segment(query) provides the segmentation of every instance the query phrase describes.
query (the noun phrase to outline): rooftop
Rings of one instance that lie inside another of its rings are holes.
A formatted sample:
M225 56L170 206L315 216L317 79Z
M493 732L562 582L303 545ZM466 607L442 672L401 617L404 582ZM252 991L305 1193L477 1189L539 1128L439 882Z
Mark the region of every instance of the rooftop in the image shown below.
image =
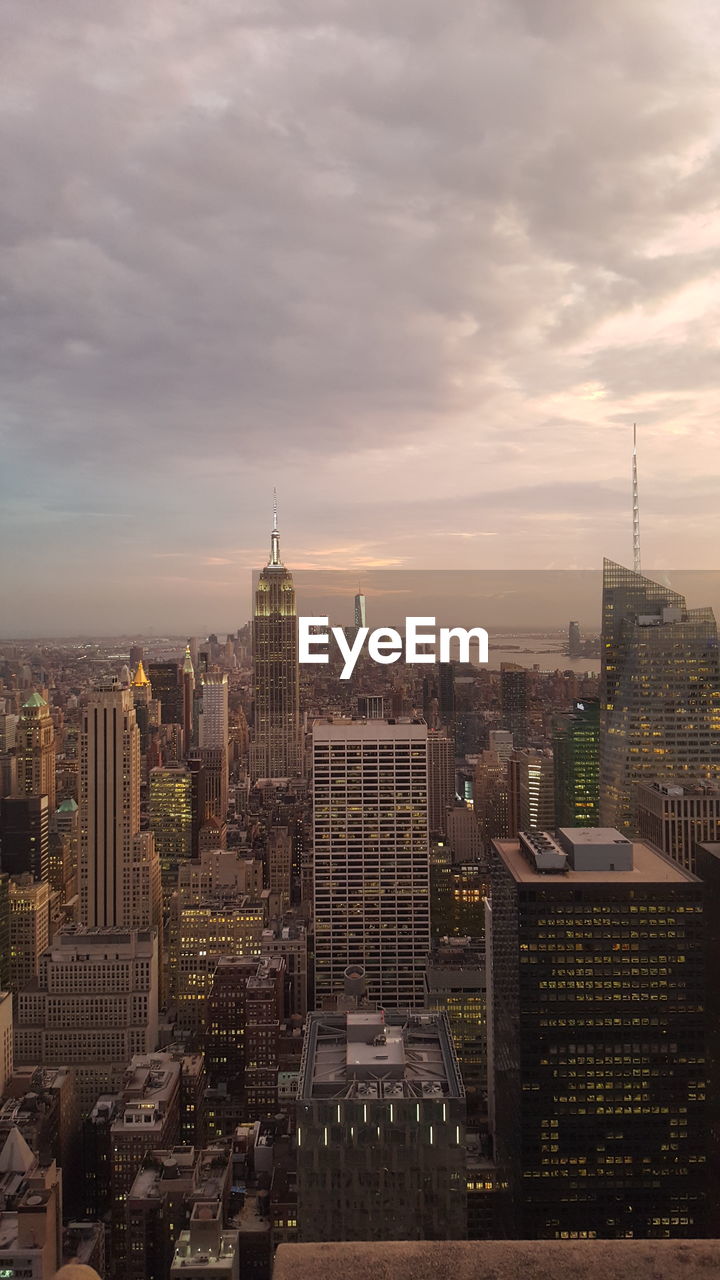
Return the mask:
M300 1070L298 1099L382 1099L464 1097L464 1090L446 1015L432 1012L403 1013L378 1010L352 1014L313 1013L309 1015Z
M617 871L576 871L570 868L564 872L549 872L541 874L534 870L524 855L518 840L502 840L493 843L516 882L528 884L561 884L578 886L596 884L611 884L631 887L635 885L697 884L697 878L653 849L643 841L633 841L633 866L631 870Z

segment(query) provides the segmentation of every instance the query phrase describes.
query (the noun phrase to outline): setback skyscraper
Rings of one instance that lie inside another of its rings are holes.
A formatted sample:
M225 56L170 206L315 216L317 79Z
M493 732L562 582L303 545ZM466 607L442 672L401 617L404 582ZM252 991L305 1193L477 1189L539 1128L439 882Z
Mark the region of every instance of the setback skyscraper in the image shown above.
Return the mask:
M300 770L300 741L298 635L295 593L292 576L280 560L279 537L275 510L271 540L271 552L269 562L260 574L256 587L253 627L254 713L254 736L251 755L252 777L280 778L296 776Z
M716 620L710 607L688 610L684 596L608 560L604 561L600 729L600 823L627 831L636 829L636 784L641 781L718 779L720 775L720 666Z
M97 685L90 695L83 714L81 740L80 795L80 911L83 924L98 928L154 926L159 923L160 872L151 832L140 832L140 743L132 690L113 679Z

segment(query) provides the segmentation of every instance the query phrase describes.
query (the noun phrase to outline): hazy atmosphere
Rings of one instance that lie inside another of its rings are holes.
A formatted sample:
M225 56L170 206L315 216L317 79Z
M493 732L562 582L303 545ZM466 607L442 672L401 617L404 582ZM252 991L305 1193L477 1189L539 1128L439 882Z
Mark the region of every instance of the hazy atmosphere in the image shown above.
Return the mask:
M135 0L34 5L0 0L0 400L4 635L235 627L250 614L250 571L267 557L273 486L277 485L283 557L292 569L342 568L359 577L375 568L599 568L602 554L631 563L630 455L633 420L638 422L644 567L715 569L718 537L718 32L714 4L611 0L601 5L565 0L452 0L262 2Z

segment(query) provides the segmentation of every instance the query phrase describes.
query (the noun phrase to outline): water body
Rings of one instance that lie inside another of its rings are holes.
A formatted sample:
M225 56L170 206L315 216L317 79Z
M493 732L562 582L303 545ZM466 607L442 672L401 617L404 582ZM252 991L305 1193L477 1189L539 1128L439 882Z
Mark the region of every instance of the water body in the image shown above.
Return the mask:
M600 659L588 657L570 658L563 651L566 644L566 637L555 634L522 634L498 633L490 631L489 670L499 670L503 662L514 663L523 667L532 668L537 665L541 671L571 671L581 676L587 673L600 674Z

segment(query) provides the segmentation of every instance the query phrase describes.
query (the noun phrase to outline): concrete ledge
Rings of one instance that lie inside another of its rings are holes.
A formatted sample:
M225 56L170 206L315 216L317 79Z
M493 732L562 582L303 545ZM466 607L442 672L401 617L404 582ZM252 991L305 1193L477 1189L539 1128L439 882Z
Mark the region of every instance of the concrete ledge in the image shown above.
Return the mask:
M278 1248L272 1280L581 1280L584 1276L597 1280L683 1280L709 1280L720 1275L720 1241L657 1241L581 1241L405 1242L286 1244Z

